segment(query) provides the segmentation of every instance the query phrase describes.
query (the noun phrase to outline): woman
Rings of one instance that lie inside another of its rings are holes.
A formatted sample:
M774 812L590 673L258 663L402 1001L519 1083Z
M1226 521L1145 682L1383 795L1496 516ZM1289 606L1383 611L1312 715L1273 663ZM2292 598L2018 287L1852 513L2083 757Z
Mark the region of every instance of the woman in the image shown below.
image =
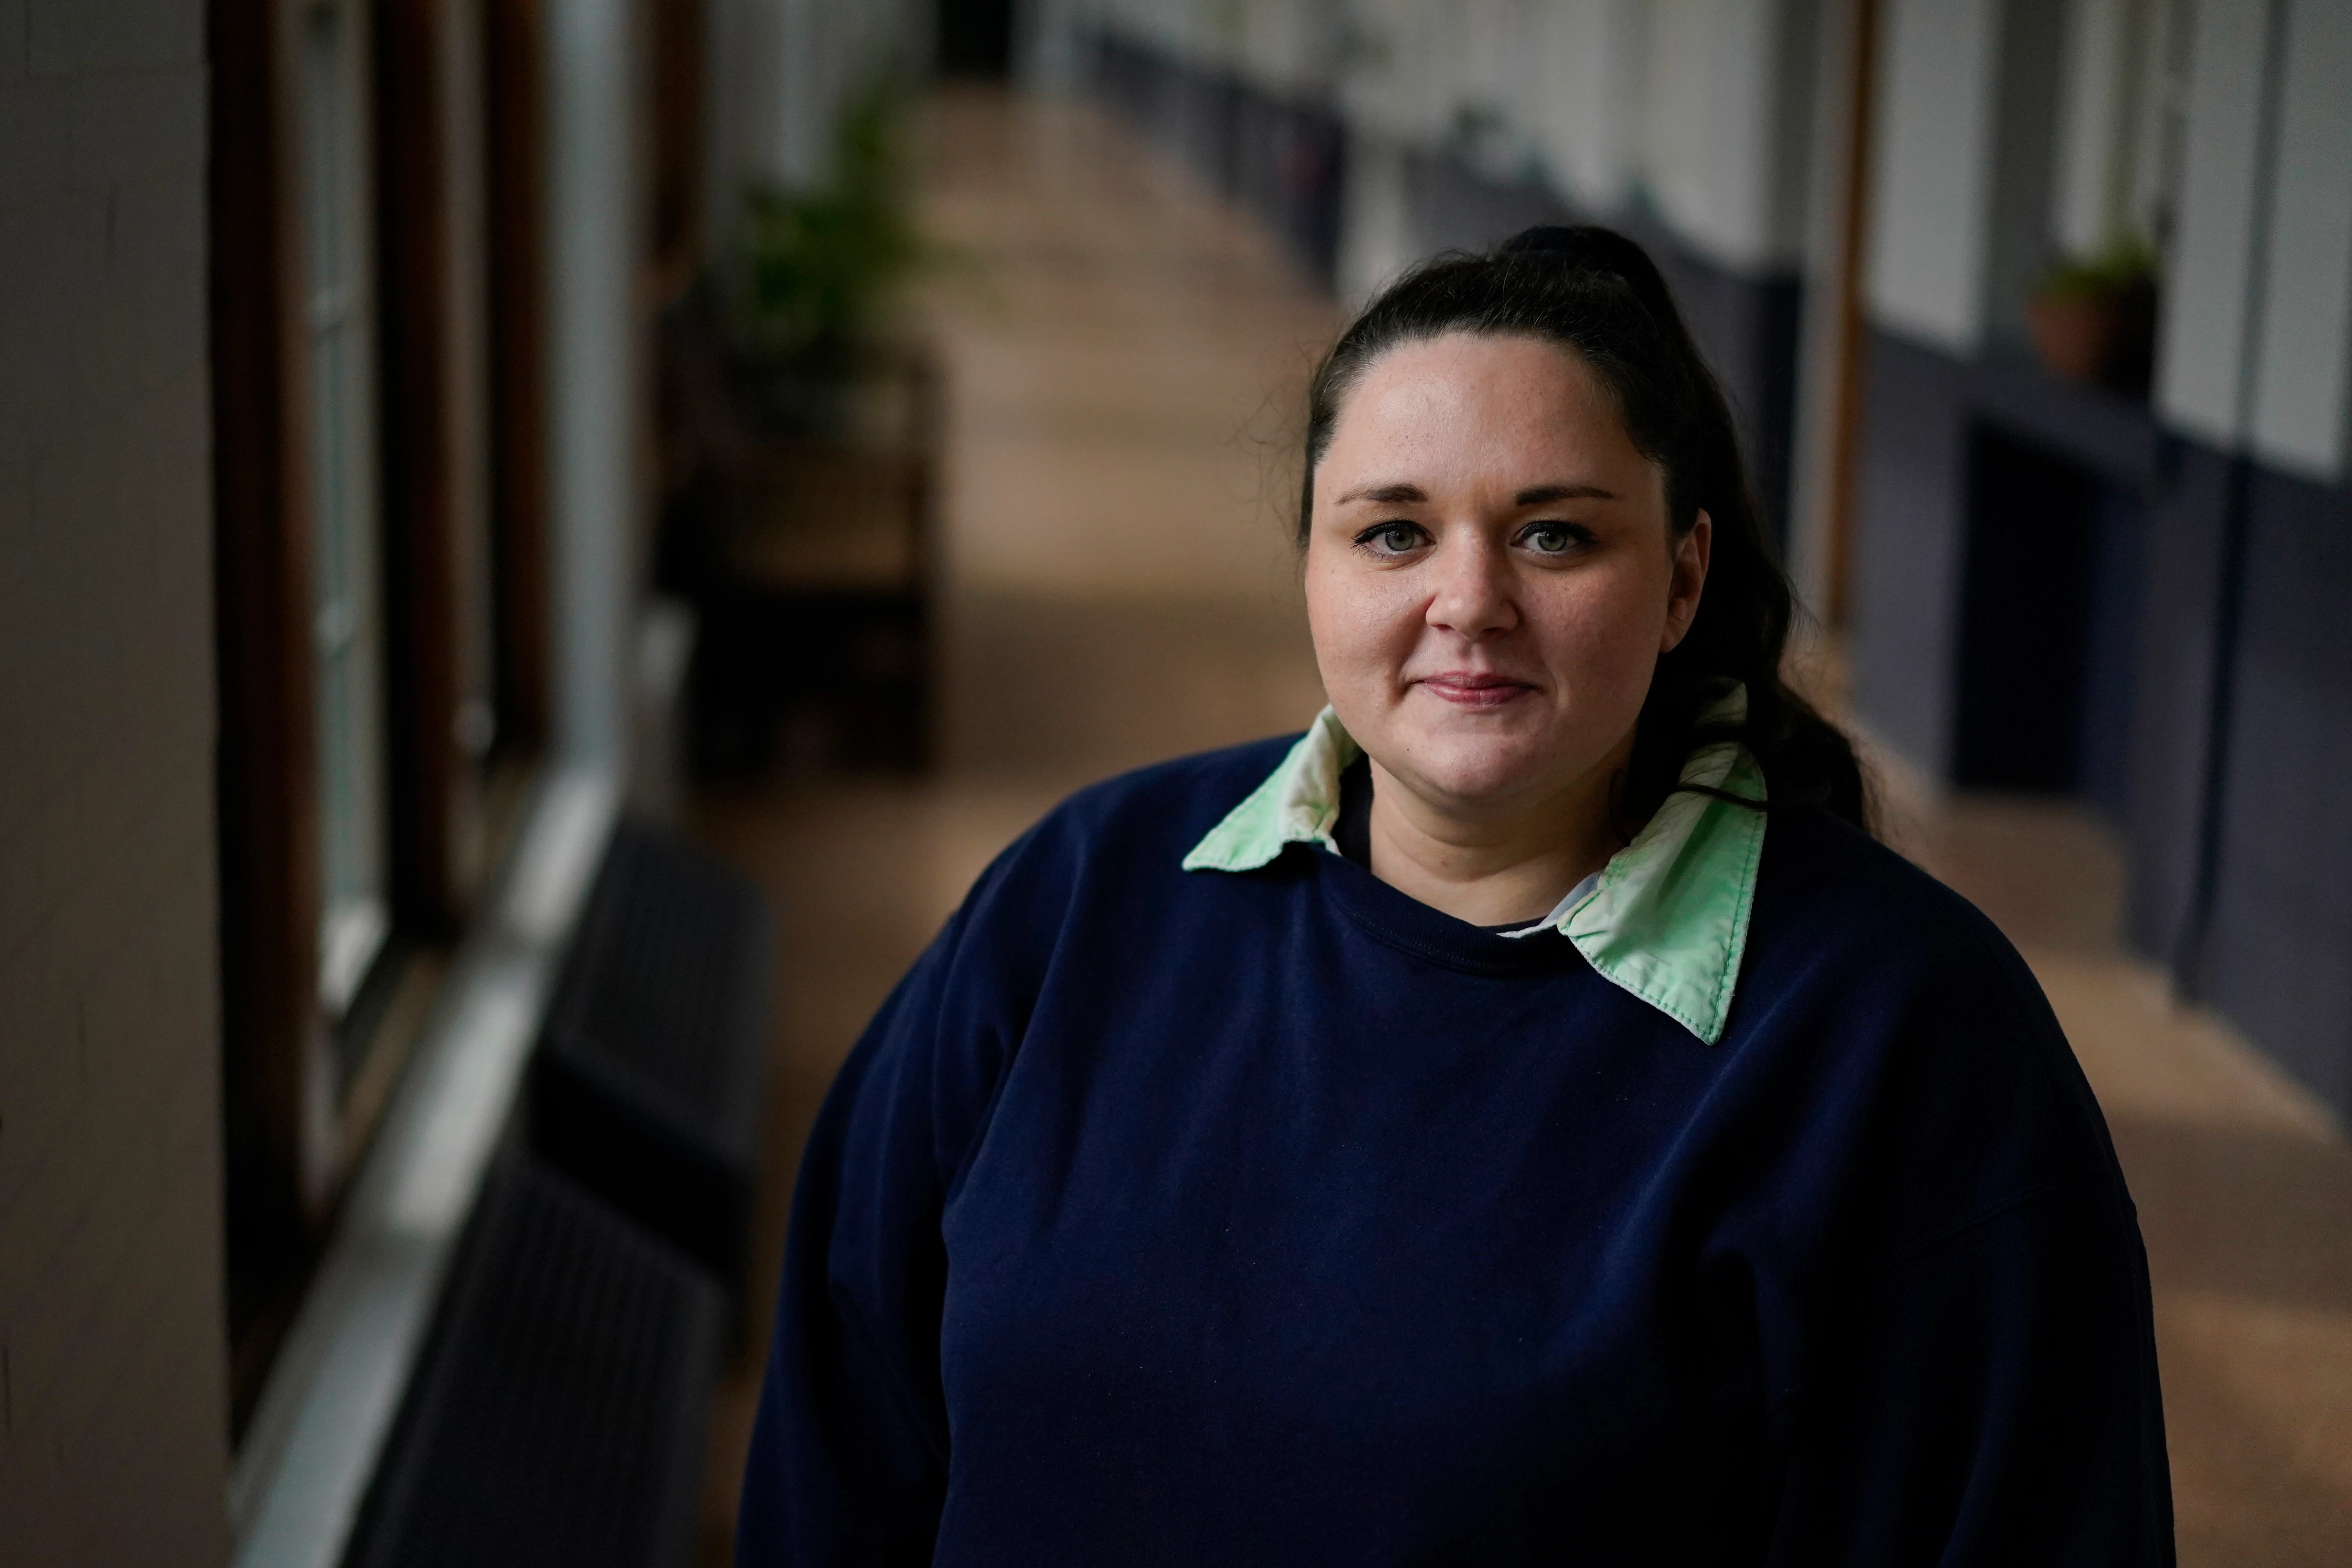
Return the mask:
M1313 381L1299 527L1310 623L1330 706L1305 735L1167 763L1080 793L1004 852L892 996L845 1067L806 1152L739 1538L743 1564L2168 1563L2170 1513L2143 1253L2099 1110L2029 972L1988 921L1869 837L1852 747L1780 680L1790 594L1764 547L1725 405L1646 256L1608 230L1545 229L1486 256L1441 258L1392 286L1348 329Z

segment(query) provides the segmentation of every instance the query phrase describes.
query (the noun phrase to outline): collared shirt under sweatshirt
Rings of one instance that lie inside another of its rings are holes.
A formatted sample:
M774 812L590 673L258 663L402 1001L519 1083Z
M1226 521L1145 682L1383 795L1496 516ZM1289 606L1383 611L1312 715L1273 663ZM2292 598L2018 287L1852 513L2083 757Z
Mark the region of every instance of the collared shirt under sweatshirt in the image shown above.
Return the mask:
M1082 791L993 863L853 1050L812 1133L797 1187L770 1368L742 1494L741 1565L1738 1563L2158 1564L2172 1561L2169 1503L2145 1263L2133 1211L2095 1103L2030 972L1977 910L1895 855L1821 811L1678 793L1596 880L1533 928L1500 935L1424 907L1331 849L1350 741L1328 712L1307 735L1176 761ZM1685 779L1760 801L1766 781L1740 750L1695 754Z

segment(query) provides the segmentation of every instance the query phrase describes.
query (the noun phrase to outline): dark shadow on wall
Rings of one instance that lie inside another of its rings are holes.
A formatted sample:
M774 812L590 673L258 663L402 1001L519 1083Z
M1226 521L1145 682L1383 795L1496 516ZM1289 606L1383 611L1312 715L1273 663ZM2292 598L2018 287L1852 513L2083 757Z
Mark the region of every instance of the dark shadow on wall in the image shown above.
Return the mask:
M2079 795L2113 815L2125 808L2143 523L2140 498L2062 454L1987 425L1969 436L1965 500L1967 536L1958 645L1953 783L1972 787Z
M2243 601L2235 645L2212 921L2195 979L2200 992L2343 1113L2352 1107L2352 812L2346 807L2346 781L2352 775L2352 491L2257 469L2247 489Z
M2081 791L2109 810L2128 814L2143 790L2138 707L2147 696L2141 633L2150 602L2171 602L2150 580L2165 530L2158 432L2143 403L2060 383L2031 362L1967 361L1878 330L1871 334L1863 444L1858 460L1854 613L1850 634L1859 711L1881 738L1939 781ZM2001 757L2000 726L2039 724L2059 732L2038 760ZM2055 658L2067 670L2053 678L2032 661ZM2059 712L2030 721L2024 710L2042 701Z
M2137 649L2137 682L2131 741L2133 786L2123 826L2129 854L2126 916L2127 940L2138 952L2168 961L2178 953L2193 899L2218 625L2217 586L2223 575L2221 515L2229 466L2217 453L2175 439L2163 447L2147 516L2142 625Z
M2215 1007L2342 1114L2352 1109L2352 816L2343 809L2343 779L2352 775L2352 647L2344 631L2352 595L2352 486L2318 484L2255 466L2239 470L2226 453L2159 428L2145 403L2061 383L2029 362L1958 358L1879 330L1872 335L1856 535L1856 606L1850 644L1858 711L1878 736L1940 782L2068 791L2105 808L2126 843L2127 940ZM2242 505L2242 593L2232 635L2226 637L2231 506ZM2211 830L2210 904L2200 913L2200 847ZM2226 736L2223 767L2211 766L2214 734Z

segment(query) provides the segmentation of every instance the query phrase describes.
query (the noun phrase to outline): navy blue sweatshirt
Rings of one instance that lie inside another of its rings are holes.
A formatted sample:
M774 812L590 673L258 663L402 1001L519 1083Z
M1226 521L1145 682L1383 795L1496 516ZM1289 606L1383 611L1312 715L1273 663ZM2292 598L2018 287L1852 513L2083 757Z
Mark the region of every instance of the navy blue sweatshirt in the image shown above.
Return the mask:
M2154 1564L2172 1562L2169 1500L2144 1251L2100 1112L2034 980L2006 941L1969 904L1856 830L1809 807L1770 813L1728 1022L1714 1045L1602 977L1557 932L1516 941L1453 920L1311 844L1239 874L1181 871L1184 854L1276 766L1282 741L1163 764L1081 793L1005 851L894 993L845 1066L810 1139L796 1191L774 1341L740 1507L742 1568L829 1565L1733 1563Z

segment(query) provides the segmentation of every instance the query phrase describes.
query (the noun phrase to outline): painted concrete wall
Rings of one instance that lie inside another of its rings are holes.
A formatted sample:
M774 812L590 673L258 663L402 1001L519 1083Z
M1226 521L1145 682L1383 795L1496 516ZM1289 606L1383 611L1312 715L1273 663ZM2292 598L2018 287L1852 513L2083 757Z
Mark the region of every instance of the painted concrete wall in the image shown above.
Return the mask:
M2064 37L2064 11L2042 0L2002 0L1999 25L1987 197L1983 218L1979 347L2021 360L2032 354L2027 305L2053 258L2049 216L2059 133L2060 68Z
M2251 327L2252 283L2257 261L2258 169L2265 107L2266 0L2206 0L2197 7L2181 182L2159 336L2156 405L2167 423L2223 449L2237 447L2244 414L2242 380Z
M204 7L194 0L0 0L0 1561L12 1564L218 1563L226 1558L225 1331L222 1321L219 1054L212 777L211 523L206 356Z
M1213 5L1202 0L1098 0L1098 16L1124 34L1152 44L1193 64L1220 62L1223 53L1222 34L1239 20L1232 5Z
M2223 450L2244 450L2295 477L2326 484L2346 478L2347 413L2352 413L2352 13L2332 0L2293 0L2275 15L2260 0L2210 0L2198 8L2176 245L2166 292L2157 402L2168 423Z
M1999 0L1885 0L1880 41L1872 195L1873 226L1864 295L1876 323L1920 342L1965 358L1976 353L1983 338L2000 12Z
M744 189L754 183L803 188L824 178L830 168L834 128L844 97L890 63L916 66L929 58L930 6L920 0L707 0L705 17L705 233L719 237L735 232Z
M549 236L549 405L551 414L551 514L554 534L558 745L568 762L614 773L624 769L623 647L630 616L632 519L638 497L635 417L642 373L637 342L624 326L635 319L635 290L640 232L631 30L627 0L572 0L549 10L547 232Z
M1795 263L1802 244L1811 72L1813 5L1806 0L1663 0L1650 9L1646 91L1643 120L1643 174L1663 218L1699 256L1727 268L1755 272Z
M2154 237L2164 201L2167 75L2175 29L2190 25L2189 0L2067 0L2057 11L2061 35L2057 62L2062 79L2049 216L2049 234L2060 251L2072 255L2094 255L2123 234Z
M1449 136L1467 67L1462 27L1438 28L1424 0L1360 0L1349 8L1348 49L1337 70L1339 100L1352 130L1393 142L1429 143Z
M1343 308L1357 309L1418 258L1417 225L1408 154L1394 140L1360 135L1350 144L1345 167L1339 252L1334 286Z
M1638 0L1560 0L1546 8L1539 53L1549 88L1532 107L1532 122L1548 167L1563 195L1580 208L1601 214L1613 213L1624 204L1641 168L1641 121L1638 108L1646 73L1647 7Z
M2106 239L2110 226L2110 184L2126 79L2116 64L2128 52L2127 33L2140 0L2073 0L2064 8L2064 43L2061 69L2065 79L2051 213L2052 235L2067 252L2091 252Z
M2347 377L2352 375L2352 8L2336 0L2298 0L2290 14L2279 95L2278 157L2252 414L2255 451L2262 458L2300 477L2335 484L2347 477Z
M1793 265L1803 244L1817 0L1359 0L1346 6L1309 0L1270 0L1239 7L1224 0L1105 0L1091 19L1189 63L1231 71L1276 97L1336 97L1352 132L1391 149L1446 149L1496 181L1543 183L1579 210L1605 217L1624 210L1638 190L1691 252L1722 267L1757 272ZM1391 198L1376 169L1363 191L1376 206ZM1371 277L1384 268L1367 264L1342 271ZM1385 233L1376 216L1360 227Z
M2193 970L2200 992L2342 1114L2352 1114L2352 967L2343 957L2352 947L2352 823L2342 808L2342 778L2352 755L2352 647L2343 637L2344 604L2352 588L2352 494L2257 469L2247 496L2244 609L2238 638L2227 775L2221 800L2219 877L2210 926Z
M1376 48L1399 28L1415 36L1414 56L1427 66L1426 40L1418 37L1418 24L1428 8L1412 0L1094 0L1091 5L1052 0L1031 6L1031 26L1106 26L1191 65L1235 72L1268 91L1308 95L1329 91L1350 47ZM1472 8L1526 7L1531 0L1461 0ZM1456 83L1461 61L1450 58L1443 71L1450 89ZM1462 37L1471 33L1456 5L1452 32Z
M1224 62L1278 92L1305 97L1318 96L1329 90L1344 45L1345 17L1341 7L1326 0L1255 0L1250 5L1217 8L1212 13L1219 24L1216 40Z

